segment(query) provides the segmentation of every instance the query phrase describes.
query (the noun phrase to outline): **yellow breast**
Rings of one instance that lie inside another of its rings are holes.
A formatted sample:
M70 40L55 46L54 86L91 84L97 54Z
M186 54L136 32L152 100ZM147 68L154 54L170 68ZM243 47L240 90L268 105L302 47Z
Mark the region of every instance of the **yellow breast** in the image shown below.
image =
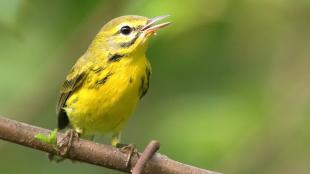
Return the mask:
M130 117L134 110L138 102L145 85L148 85L148 78L149 64L147 60L144 56L140 58L131 59L130 57L124 57L120 60L116 62L112 62L107 66L93 66L87 76L84 84L68 98L65 109L68 115L70 122L74 129L83 134L93 134L113 132L119 132Z

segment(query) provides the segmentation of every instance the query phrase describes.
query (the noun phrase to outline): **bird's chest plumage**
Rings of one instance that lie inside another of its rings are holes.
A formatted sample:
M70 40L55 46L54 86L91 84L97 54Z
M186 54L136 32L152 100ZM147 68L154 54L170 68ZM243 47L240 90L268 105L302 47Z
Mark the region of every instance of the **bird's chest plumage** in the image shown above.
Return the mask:
M93 67L92 72L87 76L85 84L68 99L67 103L67 108L66 110L70 120L71 125L76 129L79 130L85 134L93 134L119 131L129 118L134 110L146 85L148 85L149 68L147 60L144 57L135 62L126 62L126 60L121 60L105 67Z

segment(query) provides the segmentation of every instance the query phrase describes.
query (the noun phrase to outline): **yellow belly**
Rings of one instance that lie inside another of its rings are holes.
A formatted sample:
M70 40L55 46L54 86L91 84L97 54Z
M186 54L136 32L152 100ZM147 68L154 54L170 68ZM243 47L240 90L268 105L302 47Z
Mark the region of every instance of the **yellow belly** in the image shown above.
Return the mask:
M69 118L71 126L77 131L85 135L91 135L108 133L109 132L118 133L131 116L139 100L139 91L141 84L141 78L145 73L146 66L148 66L147 60L144 58L137 62L129 64L125 62L121 65L119 61L113 68L113 66L106 69L99 75L94 73L87 80L86 85L84 85L78 90L67 100L65 109ZM105 77L108 73L112 73L108 77L105 82L96 86L94 79L98 79L98 76Z

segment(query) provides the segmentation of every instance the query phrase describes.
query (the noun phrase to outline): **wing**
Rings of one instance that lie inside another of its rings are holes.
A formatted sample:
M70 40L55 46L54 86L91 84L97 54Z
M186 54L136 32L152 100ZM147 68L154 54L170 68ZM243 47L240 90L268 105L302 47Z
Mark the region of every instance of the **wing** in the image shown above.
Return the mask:
M62 109L66 106L66 102L67 100L70 96L75 91L81 86L85 80L86 74L84 71L80 72L78 72L79 70L79 68L77 68L73 67L71 71L63 85L60 91L60 95L58 100L56 108L56 112L58 116L58 128L61 129L65 128L69 123L69 120L67 115L64 109Z

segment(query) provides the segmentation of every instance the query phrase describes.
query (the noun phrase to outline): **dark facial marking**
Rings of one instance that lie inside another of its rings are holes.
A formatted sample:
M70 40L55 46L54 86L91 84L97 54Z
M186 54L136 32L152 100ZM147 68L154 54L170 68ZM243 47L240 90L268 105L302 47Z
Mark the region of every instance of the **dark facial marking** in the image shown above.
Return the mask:
M131 77L130 76L129 83L131 84L133 82L133 78Z
M137 30L141 30L143 27L143 25L139 25L134 29Z
M141 33L139 32L138 32L133 39L127 42L124 42L120 44L120 47L126 48L129 47L134 44L139 37Z

